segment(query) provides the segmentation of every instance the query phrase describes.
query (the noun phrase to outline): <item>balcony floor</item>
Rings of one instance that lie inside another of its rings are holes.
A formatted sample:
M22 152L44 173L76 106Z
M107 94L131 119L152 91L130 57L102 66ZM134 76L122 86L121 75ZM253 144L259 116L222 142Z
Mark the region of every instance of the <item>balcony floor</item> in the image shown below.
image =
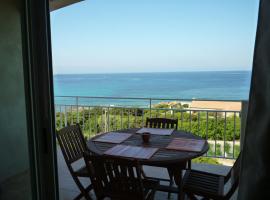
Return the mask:
M70 174L64 160L62 153L61 152L59 148L57 152L58 156L58 164L59 184L60 200L71 200L79 194L79 191ZM201 170L215 173L219 174L224 175L229 171L230 167L221 165L198 164L197 164L193 163L192 166L193 169ZM154 167L144 167L144 169L147 175L155 177L168 178L168 175L166 169ZM163 192L157 192L155 196L155 200L162 200L167 199L167 193ZM89 179L87 178L83 178L81 179L83 183L84 184L89 184ZM75 164L75 168L80 166L83 164L83 160L81 160L76 163ZM170 199L172 200L177 199L177 198L176 194L172 194ZM232 197L231 199L237 199L237 191ZM90 194L93 199L95 199L95 195L91 190Z

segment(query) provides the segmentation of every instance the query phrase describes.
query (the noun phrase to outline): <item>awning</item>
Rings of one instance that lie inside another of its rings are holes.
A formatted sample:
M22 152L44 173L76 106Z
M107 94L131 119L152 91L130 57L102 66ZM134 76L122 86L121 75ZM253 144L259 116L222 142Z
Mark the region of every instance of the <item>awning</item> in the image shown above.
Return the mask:
M84 0L50 0L49 5L50 3L50 11L52 11L68 6L72 4L77 3L82 1Z

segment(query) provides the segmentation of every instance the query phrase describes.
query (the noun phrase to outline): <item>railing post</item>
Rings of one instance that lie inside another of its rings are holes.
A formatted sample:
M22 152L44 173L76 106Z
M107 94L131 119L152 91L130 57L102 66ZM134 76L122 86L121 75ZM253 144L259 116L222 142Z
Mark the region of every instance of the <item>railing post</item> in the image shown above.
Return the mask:
M107 132L108 131L108 128L107 128L107 111L106 108L104 108L104 132ZM103 108L101 108L102 109L102 112L101 112L103 116ZM102 120L101 120L102 121ZM102 123L102 122L101 123Z
M79 98L80 97L76 96L76 100L77 112L77 123L79 123Z
M152 112L151 114L152 106L152 99L150 97L149 101L150 105L150 119L152 116Z
M240 140L240 148L242 151L244 143L245 132L246 124L248 109L248 101L242 101L241 104L241 125Z
M105 114L106 124L105 122L106 126L105 124L106 128L105 130L107 133L110 129L110 124L109 119L110 121L109 115L110 115L109 111L110 111L108 107L106 108L105 109Z

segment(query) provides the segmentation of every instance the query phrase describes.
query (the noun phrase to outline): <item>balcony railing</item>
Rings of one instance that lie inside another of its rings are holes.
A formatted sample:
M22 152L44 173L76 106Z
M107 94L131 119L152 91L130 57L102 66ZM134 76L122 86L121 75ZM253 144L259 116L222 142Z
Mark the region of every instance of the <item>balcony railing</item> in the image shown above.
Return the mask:
M85 137L89 138L99 133L130 128L139 128L143 126L147 117L155 117L178 118L178 129L198 135L209 141L210 148L205 156L212 157L233 159L237 157L240 151L241 121L241 111L231 110L218 110L196 109L190 109L188 106L192 100L182 99L165 99L143 98L129 98L107 97L55 97L55 108L56 128L59 129L70 124L79 123L81 126ZM162 104L159 103L165 101L168 103Z

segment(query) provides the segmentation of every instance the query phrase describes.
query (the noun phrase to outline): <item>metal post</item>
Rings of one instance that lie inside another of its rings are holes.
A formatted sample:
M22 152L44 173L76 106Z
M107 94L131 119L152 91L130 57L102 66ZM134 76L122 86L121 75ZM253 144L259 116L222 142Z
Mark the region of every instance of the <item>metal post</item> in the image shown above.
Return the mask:
M123 107L121 110L121 129L123 129Z
M108 106L107 110L108 108L107 115L108 118L107 119L107 128L106 132L109 131L110 131L110 109Z
M130 109L128 109L128 128L130 128Z
M96 133L95 134L99 133L98 132L98 129L97 124L98 126L97 121L97 109L95 107L95 127ZM101 113L102 115L102 112Z
M190 109L189 115L190 119L189 120L189 132L193 131L191 130L192 128L192 118L191 111Z
M77 112L77 123L79 123L79 98L80 97L76 96L76 100Z
M90 109L90 105L88 108L88 119L89 133L89 139L91 136L91 122Z
M60 130L62 127L62 110L60 105Z
M142 122L141 127L144 127L144 109L142 109Z
M235 143L236 129L236 114L234 111L234 129L233 142L233 158L235 158L235 154L234 156L235 152Z
M223 143L224 147L223 145L223 152L224 150L223 154L224 158L227 157L226 152L226 147L225 149L226 145L226 136L227 122L227 112L224 112L225 117L224 118L224 130L223 141L224 139Z
M73 125L73 119L74 121L73 116L73 106L71 104L70 108L71 118L71 125Z
M217 157L217 140L216 136L217 132L217 112L215 112L215 128L214 132L215 146L215 157Z
M200 129L200 112L202 111L199 111L198 114L198 135L201 136Z
M68 122L67 117L67 111L66 104L64 108L65 108L64 114L65 126L67 126L67 120Z
M209 118L209 114L207 110L206 113L206 137L205 135L207 142L208 140L208 126ZM206 153L206 157L208 154L208 150ZM209 151L211 147L212 146L210 146Z
M152 107L152 99L150 97L149 101L150 100L149 104L150 102L150 119L152 115L152 113L151 115Z

